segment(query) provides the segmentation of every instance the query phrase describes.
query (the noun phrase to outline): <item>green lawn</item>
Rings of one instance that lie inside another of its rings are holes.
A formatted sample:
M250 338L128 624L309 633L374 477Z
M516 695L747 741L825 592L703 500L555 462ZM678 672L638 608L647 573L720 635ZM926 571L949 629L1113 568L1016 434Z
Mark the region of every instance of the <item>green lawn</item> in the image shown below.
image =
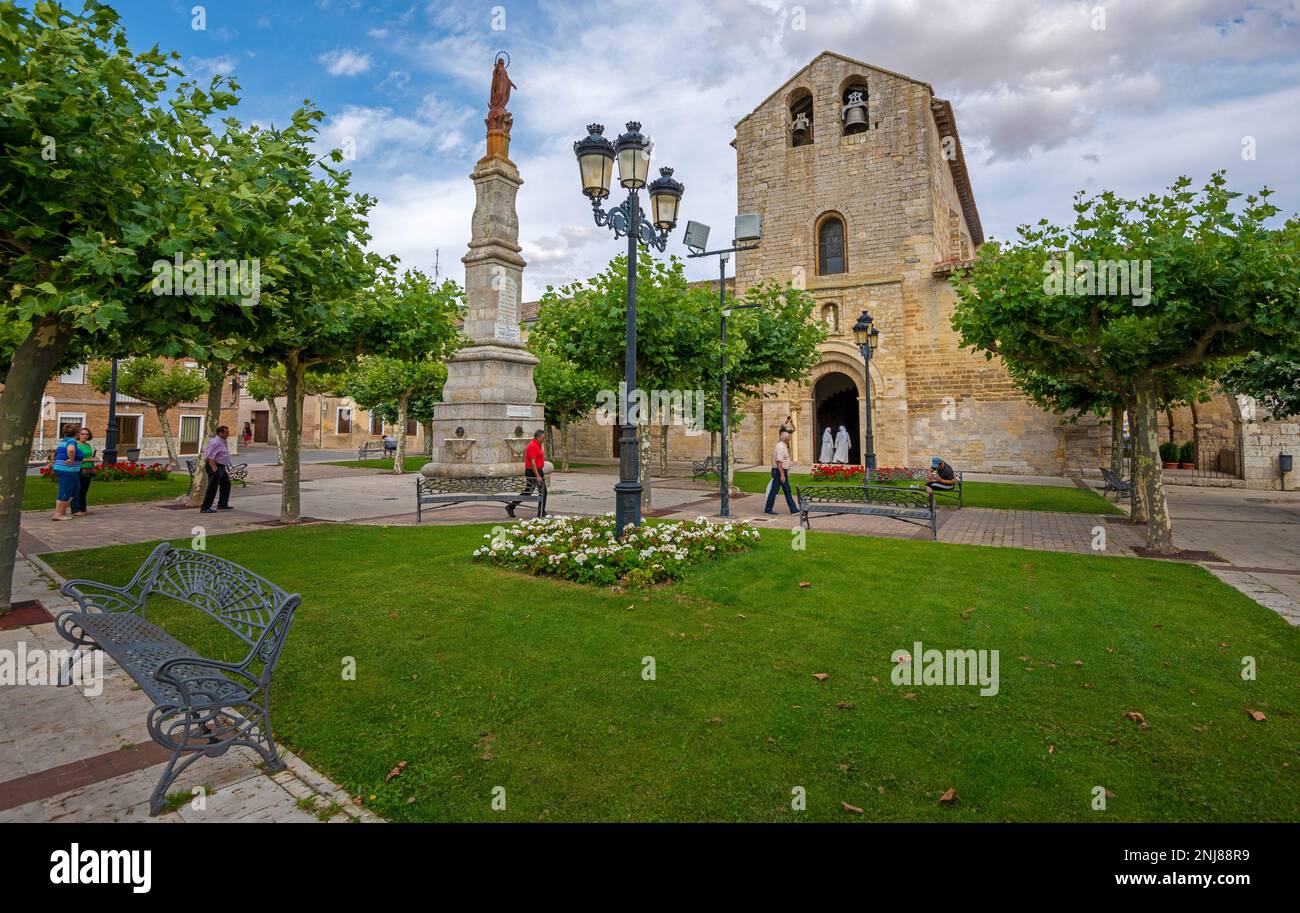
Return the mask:
M394 459L391 457L360 460L335 461L325 464L330 465L356 468L392 470L394 465ZM404 471L409 472L417 472L430 460L429 456L422 453L414 456L408 454L404 459Z
M1300 631L1193 565L810 532L801 552L784 531L766 531L756 551L698 568L682 583L637 594L608 592L486 567L468 558L489 527L384 527L327 525L209 537L207 546L304 596L273 690L275 731L288 746L388 818L405 821L827 820L832 821L1300 821ZM890 654L919 640L930 648L1000 650L1000 692L985 698L972 687L894 686ZM151 544L45 556L62 574L123 582ZM220 653L191 610L150 612L205 653ZM1090 808L1098 784L1114 793L1104 814ZM1242 656L1257 660L1258 681L1241 680ZM791 811L792 788L806 789L807 811ZM491 811L492 790L506 788L507 810ZM345 656L356 660L356 681L340 679ZM656 679L642 680L644 657L655 658ZM1145 731L1123 715L1130 710L1145 715ZM951 807L937 801L951 787L960 799ZM403 760L409 765L389 783L384 777ZM1266 713L1267 722L1252 721L1246 707ZM844 812L841 801L865 810L861 816Z
M970 507L1096 514L1123 514L1123 510L1096 492L1075 487L979 482L968 482L963 485L964 505ZM765 492L771 475L767 472L745 471L733 473L735 484L741 491L759 493ZM792 485L827 484L815 482L808 474L794 473L790 475ZM938 494L936 500L939 506L957 506L956 494ZM924 487L924 482L889 482L884 484L896 487Z
M114 482L94 481L88 492L88 508L93 511L96 505L173 499L187 491L189 487L189 475L173 473L169 480L121 481ZM22 510L54 509L57 492L57 485L40 476L26 476L24 484Z

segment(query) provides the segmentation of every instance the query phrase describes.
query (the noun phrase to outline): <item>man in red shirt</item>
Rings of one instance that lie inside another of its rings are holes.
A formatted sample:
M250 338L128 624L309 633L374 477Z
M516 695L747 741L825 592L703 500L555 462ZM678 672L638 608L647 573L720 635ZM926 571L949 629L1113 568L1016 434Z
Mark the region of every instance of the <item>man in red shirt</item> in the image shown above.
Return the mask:
M533 439L526 447L525 456L525 468L526 486L522 494L526 495L536 491L544 494L545 484L544 470L545 462L545 454L541 443L544 436L544 431L540 429L534 432ZM511 518L515 518L515 508L522 502L515 501L507 504L507 512Z

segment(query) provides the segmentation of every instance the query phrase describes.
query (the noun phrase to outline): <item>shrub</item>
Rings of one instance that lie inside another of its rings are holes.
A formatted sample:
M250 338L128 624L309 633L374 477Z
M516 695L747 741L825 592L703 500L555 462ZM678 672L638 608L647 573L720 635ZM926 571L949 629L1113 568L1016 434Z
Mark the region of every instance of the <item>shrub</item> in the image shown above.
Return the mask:
M1177 444L1171 441L1161 442L1158 449L1161 459L1164 463L1176 463L1179 459L1179 448Z
M165 465L157 463L146 465L137 463L119 462L114 464L96 464L94 470L94 480L107 482L127 481L167 480L170 476L170 471ZM41 476L52 482L57 482L57 471L47 466L40 469Z
M1196 449L1194 441L1189 440L1183 444L1179 451L1179 461L1182 463L1195 463L1196 459Z
M529 519L484 535L491 542L473 551L474 558L494 565L603 586L640 587L678 578L692 564L752 548L760 533L745 521L715 524L702 517L693 522L670 522L646 524L627 530L622 539L616 539L614 513L592 518L549 517Z

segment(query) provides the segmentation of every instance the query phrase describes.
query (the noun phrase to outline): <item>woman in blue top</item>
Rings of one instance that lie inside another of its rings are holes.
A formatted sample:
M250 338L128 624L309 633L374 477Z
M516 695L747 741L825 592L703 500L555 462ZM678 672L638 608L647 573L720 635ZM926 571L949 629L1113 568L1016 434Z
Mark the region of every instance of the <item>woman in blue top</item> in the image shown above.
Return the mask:
M58 485L55 510L52 520L72 520L68 513L71 502L79 495L81 458L76 437L79 426L74 423L65 423L61 429L63 439L59 444L55 452L53 469L56 474Z

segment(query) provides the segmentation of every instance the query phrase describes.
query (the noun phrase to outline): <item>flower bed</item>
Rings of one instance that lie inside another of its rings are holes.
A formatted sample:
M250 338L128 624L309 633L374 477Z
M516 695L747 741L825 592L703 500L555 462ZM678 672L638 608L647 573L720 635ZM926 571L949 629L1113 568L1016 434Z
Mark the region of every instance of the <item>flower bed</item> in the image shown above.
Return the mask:
M864 479L866 472L863 466L841 464L814 464L811 474L813 481L830 483L849 482L860 482ZM879 467L872 471L871 481L878 482L912 481L918 477L918 471L905 467ZM924 472L919 474L924 479Z
M137 463L120 462L113 464L96 464L94 468L94 481L133 481L166 480L170 477L170 470L163 464L154 463L147 466ZM49 466L40 469L40 475L52 482L57 482L57 472Z
M759 540L759 532L746 522L714 524L702 517L693 522L669 522L648 524L626 531L623 539L616 539L614 514L593 518L548 517L526 520L484 535L491 543L473 551L474 558L493 565L604 586L618 585L639 587L679 578L688 566L726 554L747 551Z

